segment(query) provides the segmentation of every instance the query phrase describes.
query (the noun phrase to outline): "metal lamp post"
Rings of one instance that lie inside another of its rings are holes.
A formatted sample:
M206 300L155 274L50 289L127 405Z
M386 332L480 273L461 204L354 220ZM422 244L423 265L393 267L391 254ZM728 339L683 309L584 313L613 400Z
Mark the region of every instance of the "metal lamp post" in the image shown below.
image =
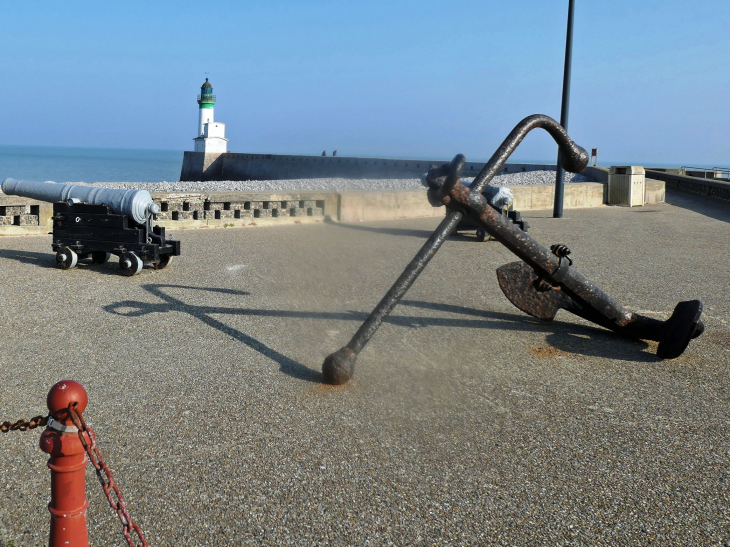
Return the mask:
M571 63L572 61L572 45L574 10L574 0L569 0L566 45L564 72L562 95L562 102L560 123L567 132L568 129L569 102L570 96ZM563 214L564 182L564 170L558 157L556 180L554 207L553 218L562 218Z

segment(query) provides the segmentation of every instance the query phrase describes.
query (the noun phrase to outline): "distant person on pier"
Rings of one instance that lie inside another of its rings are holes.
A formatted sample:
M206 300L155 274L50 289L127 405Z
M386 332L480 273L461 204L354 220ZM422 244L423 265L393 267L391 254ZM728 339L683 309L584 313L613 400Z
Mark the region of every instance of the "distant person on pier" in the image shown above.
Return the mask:
M333 157L337 156L337 150L334 150L332 155Z
M321 155L321 156L325 157L323 156L326 156L326 151L323 151Z

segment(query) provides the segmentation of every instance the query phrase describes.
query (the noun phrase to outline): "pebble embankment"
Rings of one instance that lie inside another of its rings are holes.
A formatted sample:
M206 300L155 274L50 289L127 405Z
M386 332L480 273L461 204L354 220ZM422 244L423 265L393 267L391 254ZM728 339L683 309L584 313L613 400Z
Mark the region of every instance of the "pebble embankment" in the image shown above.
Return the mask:
M262 181L224 181L168 182L149 183L145 182L94 182L93 186L130 189L144 189L154 192L211 192L215 191L244 192L341 191L364 191L371 190L384 191L418 189L424 188L419 178L397 179L355 179L333 178L315 178L313 179L301 179ZM542 170L508 174L496 176L491 184L495 186L509 186L555 184L555 171ZM579 174L566 173L565 182L593 182L592 178Z

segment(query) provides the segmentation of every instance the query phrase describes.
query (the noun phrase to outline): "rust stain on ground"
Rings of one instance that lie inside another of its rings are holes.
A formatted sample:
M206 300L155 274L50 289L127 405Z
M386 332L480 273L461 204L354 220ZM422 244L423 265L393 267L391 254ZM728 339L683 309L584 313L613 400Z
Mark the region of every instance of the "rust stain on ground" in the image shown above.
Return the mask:
M710 342L719 346L726 349L730 349L730 332L721 332L719 333L715 332L708 336Z
M352 381L342 385L320 384L306 389L305 393L318 396L330 393L337 392L348 391L352 391L354 387L354 383Z
M554 357L563 356L563 357L571 355L571 354L555 348L546 346L539 346L534 348L530 348L531 352L537 355L545 357Z

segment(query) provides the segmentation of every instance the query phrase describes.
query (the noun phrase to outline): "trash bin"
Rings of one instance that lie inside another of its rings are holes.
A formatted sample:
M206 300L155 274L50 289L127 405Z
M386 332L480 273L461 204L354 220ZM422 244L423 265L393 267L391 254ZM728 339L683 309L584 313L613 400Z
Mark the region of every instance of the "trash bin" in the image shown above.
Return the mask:
M639 166L611 166L608 178L608 204L612 205L643 206L645 202L645 171L643 167Z

